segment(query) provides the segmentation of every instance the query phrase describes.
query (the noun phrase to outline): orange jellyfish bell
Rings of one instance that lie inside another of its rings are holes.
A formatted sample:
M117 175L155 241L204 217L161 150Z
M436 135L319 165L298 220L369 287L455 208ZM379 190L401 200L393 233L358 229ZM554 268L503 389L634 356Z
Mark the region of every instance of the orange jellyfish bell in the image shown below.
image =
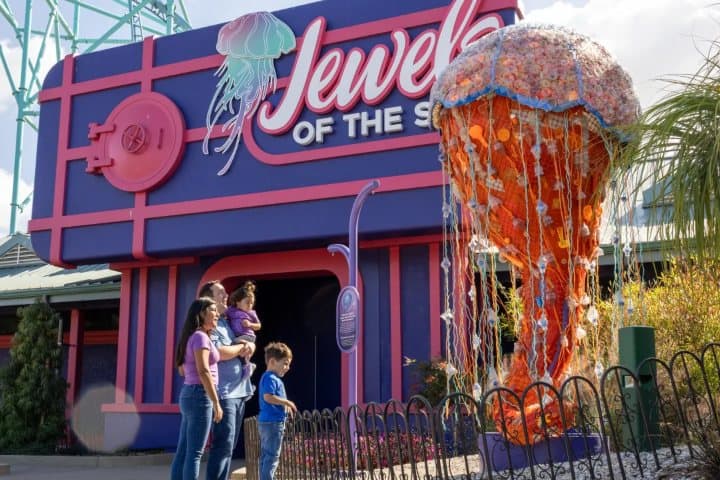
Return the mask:
M456 365L470 376L479 367L485 371L475 379L474 391L484 379L486 390L500 385L521 396L531 383L541 381L559 387L571 361L578 326L597 319L586 293L597 255L602 196L611 159L622 142L621 127L633 123L640 110L629 76L597 42L564 28L522 24L499 29L469 46L439 76L431 94L434 127L441 131L441 159L449 178L451 197L442 209L453 233L445 250L451 252L453 328L448 329ZM493 401L493 416L500 430L516 443L535 443L545 432L561 433L561 414L571 423L570 412L561 412L557 396L535 388L527 390L523 403ZM493 251L517 270L521 281L522 317L509 371L499 372L497 345L498 303L492 289L494 282L474 279L488 275ZM528 436L524 433L522 416L526 421ZM460 209L447 207L456 202Z

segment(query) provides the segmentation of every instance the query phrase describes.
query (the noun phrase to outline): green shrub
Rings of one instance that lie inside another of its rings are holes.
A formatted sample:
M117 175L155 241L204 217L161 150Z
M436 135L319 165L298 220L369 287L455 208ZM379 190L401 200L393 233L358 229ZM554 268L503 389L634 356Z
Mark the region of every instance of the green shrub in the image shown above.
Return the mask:
M588 344L592 344L590 349L599 358L608 360L607 364L616 362L617 330L618 326L644 325L655 328L656 356L668 362L673 354L684 349L699 354L707 343L720 340L720 261L705 260L702 264L691 260L673 259L652 283L646 285L639 282L629 282L624 285L623 294L627 306L631 301L634 311L620 314L610 298L599 303L601 320L597 328L585 327L588 331Z
M649 289L645 295L644 303L648 325L656 328L656 350L658 358L669 359L677 350L685 349L699 354L707 343L720 340L720 261L705 261L702 265L692 261L685 262L677 260L670 263L669 268L659 276L659 284Z
M426 398L433 408L438 405L442 399L448 392L448 382L446 370L447 362L442 359L438 358L430 361L419 361L408 364L407 366L412 366L412 373L415 380L411 387L411 394L419 394Z
M9 364L0 371L0 451L6 453L14 452L23 453L49 453L54 451L59 440L65 432L65 397L67 385L60 373L61 361L61 348L57 343L59 316L45 303L38 303L19 309L18 314L21 318L11 346Z

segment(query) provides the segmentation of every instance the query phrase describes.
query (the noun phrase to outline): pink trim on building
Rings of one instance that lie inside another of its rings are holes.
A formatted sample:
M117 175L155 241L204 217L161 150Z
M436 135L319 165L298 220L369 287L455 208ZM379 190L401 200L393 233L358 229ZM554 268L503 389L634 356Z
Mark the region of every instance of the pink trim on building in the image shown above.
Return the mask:
M402 380L402 333L401 300L401 282L400 259L399 247L395 246L389 249L389 282L390 312L391 382L391 398L402 402L403 385Z

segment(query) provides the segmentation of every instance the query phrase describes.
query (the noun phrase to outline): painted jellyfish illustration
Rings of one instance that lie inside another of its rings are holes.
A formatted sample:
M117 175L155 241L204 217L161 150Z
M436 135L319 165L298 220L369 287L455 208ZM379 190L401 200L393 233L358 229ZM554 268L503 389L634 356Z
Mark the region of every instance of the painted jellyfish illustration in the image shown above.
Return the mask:
M448 277L445 319L454 369L470 378L476 398L495 387L504 387L520 396L532 382L546 382L559 388L567 374L574 348L585 327L599 321L592 294L597 284L596 261L601 252L598 236L602 200L611 161L623 144L622 127L633 123L640 109L629 77L604 48L587 37L559 27L524 24L499 29L471 45L440 74L432 92L433 124L441 133L440 157L451 188L442 208L449 234L442 266ZM531 388L522 404L499 395L490 396L494 421L510 440L524 444L540 441L545 427L552 435L562 432L561 413L572 423L572 411L561 412L558 399L548 388ZM518 274L522 307L517 341L508 371L501 370L498 327L500 310L494 253ZM525 415L529 437L524 434L521 416Z
M260 104L268 94L275 91L277 78L274 66L274 60L294 49L296 45L295 35L288 26L272 14L267 12L258 12L244 15L224 25L219 31L216 46L217 51L226 58L214 75L220 77L206 115L207 132L203 144L203 153L207 155L209 151L209 142L212 131L227 111L231 115L222 125L222 132L229 134L225 142L213 151L225 154L230 150L230 157L217 175L224 175L230 167L239 146L244 122L252 118Z

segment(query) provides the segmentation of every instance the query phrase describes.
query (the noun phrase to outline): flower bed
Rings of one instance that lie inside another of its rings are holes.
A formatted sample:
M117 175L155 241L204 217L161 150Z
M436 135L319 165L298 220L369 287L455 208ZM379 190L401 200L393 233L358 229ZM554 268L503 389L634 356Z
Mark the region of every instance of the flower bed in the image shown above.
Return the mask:
M357 445L357 468L363 470L381 468L410 463L419 463L432 460L436 457L437 450L431 437L421 435L417 433L400 433L391 431L386 433L382 432L359 434ZM303 438L298 437L291 439L284 444L283 457L286 463L290 468L297 467L310 471L330 469L348 469L350 464L349 459L350 446L347 439L330 434L317 437Z

